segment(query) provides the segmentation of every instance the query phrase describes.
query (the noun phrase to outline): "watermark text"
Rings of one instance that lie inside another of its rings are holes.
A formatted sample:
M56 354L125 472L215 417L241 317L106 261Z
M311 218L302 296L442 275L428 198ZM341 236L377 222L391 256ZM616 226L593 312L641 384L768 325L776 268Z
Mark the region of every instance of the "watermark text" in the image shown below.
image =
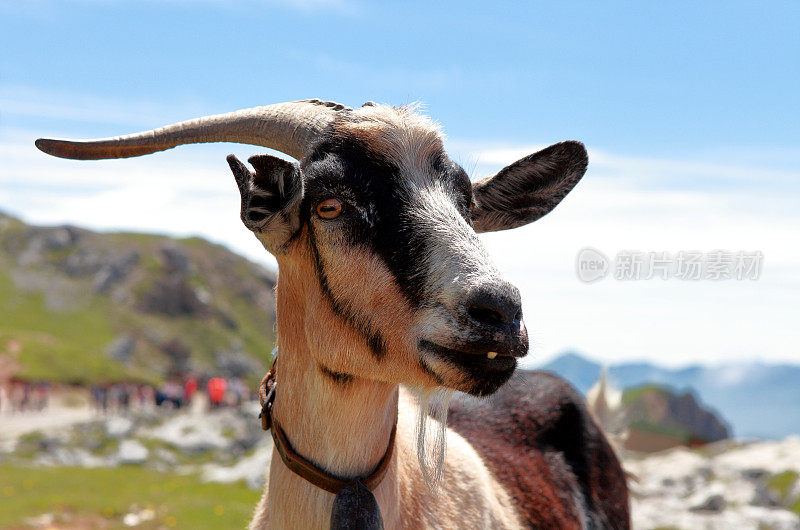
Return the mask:
M762 251L739 251L719 250L705 251L691 250L650 252L634 250L621 250L611 259L597 249L586 247L578 252L576 259L576 272L579 279L586 283L592 283L610 276L617 280L624 281L650 280L654 279L695 281L700 280L720 281L725 280L758 280L762 270L764 258Z

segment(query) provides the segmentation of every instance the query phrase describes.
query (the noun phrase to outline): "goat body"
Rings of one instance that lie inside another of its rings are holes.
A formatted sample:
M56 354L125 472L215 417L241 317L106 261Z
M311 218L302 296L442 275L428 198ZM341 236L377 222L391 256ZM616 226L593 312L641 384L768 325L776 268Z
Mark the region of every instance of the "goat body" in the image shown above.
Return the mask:
M250 109L184 122L148 132L93 141L37 140L39 149L60 157L86 159L138 156L188 143L229 141L273 147L298 159L299 164L265 154L249 158L252 169L231 155L228 160L241 194L241 219L278 262L277 312L281 378L272 411L295 451L333 475L356 478L368 475L385 453L393 426L397 424L396 446L385 479L373 490L386 528L628 528L629 522L626 485L618 460L574 391L561 381L541 373L513 379L518 359L528 353L528 336L522 315L520 292L501 277L476 233L514 228L535 221L555 208L583 176L589 160L582 143L565 141L516 161L491 177L472 183L463 169L445 154L440 128L410 107L395 108L369 103L356 110L316 99ZM250 528L329 528L333 495L310 484L273 457L267 489L257 508ZM447 451L441 463L444 479L433 489L437 476L417 460L427 449L419 443L419 415L402 384L424 396L438 389L466 392L476 398L457 397L451 411L452 428L442 432Z

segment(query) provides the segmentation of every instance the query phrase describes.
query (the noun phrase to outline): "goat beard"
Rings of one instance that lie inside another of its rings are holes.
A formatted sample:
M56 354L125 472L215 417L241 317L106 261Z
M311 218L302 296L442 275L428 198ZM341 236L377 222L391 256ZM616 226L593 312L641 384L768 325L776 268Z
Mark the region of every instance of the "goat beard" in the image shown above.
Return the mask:
M424 481L431 492L435 494L443 477L446 452L446 442L447 418L450 401L453 393L453 389L435 388L423 388L417 387L409 389L415 399L418 410L415 431L417 455ZM433 434L432 444L428 439Z

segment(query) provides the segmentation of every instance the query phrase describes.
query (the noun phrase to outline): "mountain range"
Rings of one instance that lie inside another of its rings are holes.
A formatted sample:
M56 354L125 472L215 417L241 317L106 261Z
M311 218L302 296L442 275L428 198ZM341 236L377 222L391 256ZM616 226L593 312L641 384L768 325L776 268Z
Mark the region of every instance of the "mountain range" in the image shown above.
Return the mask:
M691 392L703 403L715 411L732 426L734 436L748 438L781 438L793 434L800 434L800 365L786 364L770 364L759 362L722 364L717 366L695 365L678 368L666 368L647 362L629 362L607 365L609 381L620 390L647 384L659 384L678 392ZM570 381L584 395L600 376L603 367L601 363L574 352L568 352L539 367L558 374Z

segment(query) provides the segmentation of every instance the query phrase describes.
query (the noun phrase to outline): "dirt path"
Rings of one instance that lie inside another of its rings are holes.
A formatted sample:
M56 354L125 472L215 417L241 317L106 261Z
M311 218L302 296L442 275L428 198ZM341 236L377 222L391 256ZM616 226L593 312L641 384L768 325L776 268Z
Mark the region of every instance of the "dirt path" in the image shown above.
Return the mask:
M41 412L9 413L8 412L0 414L0 441L5 442L15 439L25 434L36 431L45 432L64 428L79 423L83 423L98 419L99 415L90 408L69 408L51 407Z

